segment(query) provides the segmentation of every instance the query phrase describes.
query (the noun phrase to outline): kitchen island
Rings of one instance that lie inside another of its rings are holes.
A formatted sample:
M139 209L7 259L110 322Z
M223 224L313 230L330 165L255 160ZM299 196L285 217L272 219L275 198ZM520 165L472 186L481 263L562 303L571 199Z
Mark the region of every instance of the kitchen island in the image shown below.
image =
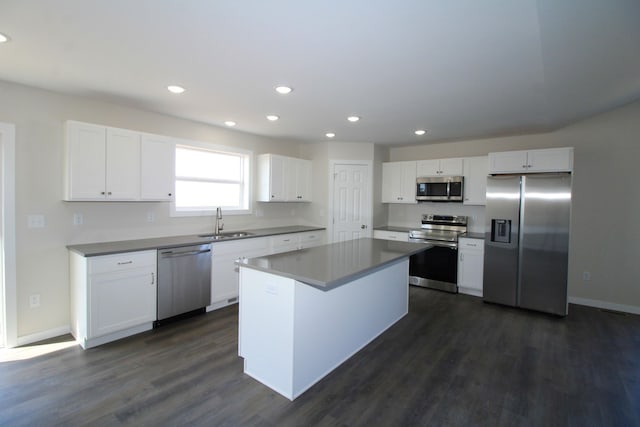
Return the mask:
M409 257L430 247L431 245L363 238L274 255L238 261L240 273L239 354L244 359L244 372L292 401L408 313L408 301Z

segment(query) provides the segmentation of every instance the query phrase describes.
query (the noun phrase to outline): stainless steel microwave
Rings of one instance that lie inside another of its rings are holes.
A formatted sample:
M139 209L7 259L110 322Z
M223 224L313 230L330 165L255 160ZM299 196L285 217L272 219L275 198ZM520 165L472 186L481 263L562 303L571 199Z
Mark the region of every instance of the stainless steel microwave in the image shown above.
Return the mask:
M464 178L461 176L442 176L440 177L418 177L416 183L416 201L451 202L463 202L463 184Z

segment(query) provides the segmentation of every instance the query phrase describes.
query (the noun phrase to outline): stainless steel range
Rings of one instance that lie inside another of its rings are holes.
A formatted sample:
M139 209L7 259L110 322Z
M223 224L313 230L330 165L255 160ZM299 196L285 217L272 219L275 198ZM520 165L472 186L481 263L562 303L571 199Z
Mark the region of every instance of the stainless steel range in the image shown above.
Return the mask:
M419 286L457 293L457 269L458 247L458 236L467 231L467 216L424 214L422 218L421 229L411 230L409 234L409 241L432 244L432 248L410 257L410 273L409 284Z

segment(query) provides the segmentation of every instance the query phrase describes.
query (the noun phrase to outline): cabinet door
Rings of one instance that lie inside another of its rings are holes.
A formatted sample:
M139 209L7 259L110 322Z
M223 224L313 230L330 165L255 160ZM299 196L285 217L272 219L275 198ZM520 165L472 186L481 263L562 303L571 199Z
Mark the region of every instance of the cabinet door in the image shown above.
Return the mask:
M66 175L65 200L104 200L106 196L105 182L106 172L106 127L76 122L67 122L66 129L66 160L65 171Z
M464 199L463 203L466 205L486 205L486 184L488 172L488 156L480 156L478 157L464 158Z
M401 173L401 170L398 164L393 162L387 162L382 164L382 193L381 197L382 203L398 203L400 195L398 191Z
M239 296L239 280L238 267L234 261L242 257L254 257L267 255L269 251L269 237L263 238L254 238L223 243L217 243L213 245L212 266L212 282L211 286L212 303L225 302Z
M490 173L519 173L527 171L527 151L511 151L509 152L505 152L489 153L489 169Z
M573 155L573 148L560 148L558 149L531 150L528 153L528 160L527 167L529 172L568 172L572 171Z
M436 159L437 160L423 160L417 161L417 176L420 177L436 176L440 176L440 160Z
M148 135L143 135L141 139L141 200L169 201L173 198L174 190L175 164L175 146L169 139Z
M416 203L415 196L416 174L416 161L404 161L402 162L389 162L383 163L382 186L382 203Z
M399 162L401 171L400 176L400 203L406 203L408 204L417 203L415 198L416 192L416 161L408 161L406 162Z
M458 268L458 286L460 292L477 296L482 296L483 290L483 276L484 258L483 241L476 239L461 239L459 241Z
M300 159L293 159L293 167L295 171L293 179L296 185L295 201L308 202L312 200L311 195L312 165L311 161Z
M107 199L112 200L138 200L140 197L140 134L135 132L119 129L107 128L106 171L106 181Z
M287 201L287 192L285 171L287 160L285 156L269 155L269 160L268 164L269 170L269 201Z
M451 158L449 159L440 159L440 174L444 176L463 176L463 158Z
M91 338L122 330L149 322L153 322L156 318L156 292L155 269L151 267L147 267L109 273L95 274L89 277L89 337Z

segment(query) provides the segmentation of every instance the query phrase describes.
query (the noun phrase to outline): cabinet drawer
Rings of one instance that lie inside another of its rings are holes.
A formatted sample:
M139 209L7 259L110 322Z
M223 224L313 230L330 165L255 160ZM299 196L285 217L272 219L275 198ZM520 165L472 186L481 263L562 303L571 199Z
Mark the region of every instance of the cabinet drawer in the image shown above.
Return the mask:
M396 232L381 230L374 230L373 237L377 239L407 241L409 240L409 233L403 232Z
M271 237L271 244L273 248L279 247L283 247L295 245L299 244L299 236L296 234L285 234Z
M301 244L303 245L306 243L310 243L312 244L317 242L321 240L322 238L321 231L317 231L319 232L314 232L300 233L299 238Z
M89 274L95 274L129 270L146 266L155 266L158 251L152 250L148 251L133 252L95 257L89 259Z
M480 250L484 250L484 240L479 239L465 238L459 238L458 244L459 248L472 249Z
M269 240L263 237L264 238L249 238L223 242L215 242L212 246L212 251L214 258L216 255L235 254L242 255L249 252L261 251L265 253L267 252Z

